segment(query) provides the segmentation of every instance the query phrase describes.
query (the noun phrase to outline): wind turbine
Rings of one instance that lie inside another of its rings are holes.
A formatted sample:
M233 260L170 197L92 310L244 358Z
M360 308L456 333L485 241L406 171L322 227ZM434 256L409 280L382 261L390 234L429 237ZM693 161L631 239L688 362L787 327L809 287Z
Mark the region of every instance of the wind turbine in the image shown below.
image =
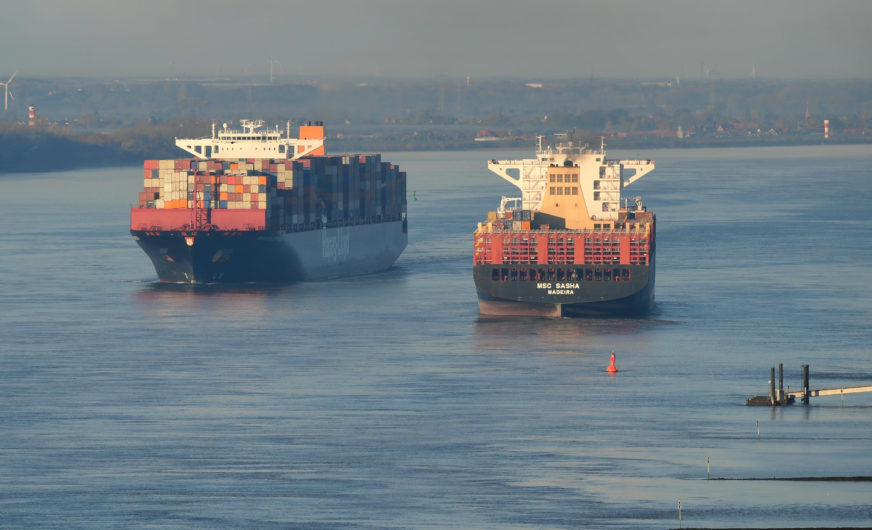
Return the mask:
M3 85L5 90L4 101L4 112L8 110L9 89L9 85L12 81L17 73L16 71L8 80L8 81L4 83L0 83L0 85Z

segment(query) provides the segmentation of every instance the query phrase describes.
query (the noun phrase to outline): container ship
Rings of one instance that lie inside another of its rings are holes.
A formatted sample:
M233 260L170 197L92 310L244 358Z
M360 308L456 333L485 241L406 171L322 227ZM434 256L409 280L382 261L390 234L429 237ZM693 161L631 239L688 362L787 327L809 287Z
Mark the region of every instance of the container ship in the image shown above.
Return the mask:
M285 130L265 128L263 121L241 120L239 128L213 127L211 137L174 140L178 147L190 154L190 158L144 161L144 188L135 207L130 209L130 230L133 238L151 259L160 281L185 284L229 282L285 282L321 280L379 272L389 269L407 245L406 174L377 154L328 156L325 152L323 122L309 123L299 128L299 138L292 138L290 122Z
M607 160L604 142L598 150L575 144L562 135L563 143L545 147L540 136L535 159L489 161L487 168L521 190L521 197L503 197L498 210L489 213L487 221L479 223L474 235L474 277L481 314L558 317L595 316L632 316L645 314L653 307L655 278L655 215L644 206L640 198L622 199L622 190L654 169L652 160Z

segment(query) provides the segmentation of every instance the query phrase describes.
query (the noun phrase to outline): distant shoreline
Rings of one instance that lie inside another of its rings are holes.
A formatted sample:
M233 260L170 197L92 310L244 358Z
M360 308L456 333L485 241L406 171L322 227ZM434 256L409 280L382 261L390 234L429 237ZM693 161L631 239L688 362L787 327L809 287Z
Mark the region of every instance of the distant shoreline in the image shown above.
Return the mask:
M115 142L94 143L93 136L70 134L60 135L42 131L29 131L27 135L8 132L0 133L0 173L32 173L118 166L137 166L147 159L187 158L175 145L163 144L137 149ZM605 138L609 149L677 149L753 147L872 144L872 135L829 140L784 136L785 137L695 138L684 139L639 137L635 138ZM532 141L526 138L497 141L479 142L450 138L434 141L416 142L395 142L383 139L327 139L328 153L356 153L422 151L496 150L526 148L532 146Z

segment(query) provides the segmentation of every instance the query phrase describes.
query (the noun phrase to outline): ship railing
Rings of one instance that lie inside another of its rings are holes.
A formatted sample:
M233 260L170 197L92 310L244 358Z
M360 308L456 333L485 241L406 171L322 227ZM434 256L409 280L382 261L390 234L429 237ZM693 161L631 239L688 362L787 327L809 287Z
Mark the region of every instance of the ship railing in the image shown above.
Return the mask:
M649 232L649 230L641 227L636 230L629 230L625 228L610 228L597 229L593 228L576 229L556 228L548 228L547 231L554 233L612 233L616 234L635 233L644 234ZM524 232L535 233L542 232L544 229L536 228L531 228L528 230L515 230L510 228L506 229L494 224L489 231L494 232ZM488 231L486 225L482 224L482 231Z
M326 222L318 221L303 223L298 223L279 225L278 230L293 232L308 231L323 228L331 228L369 224L375 224L394 221L402 221L402 213L395 214L360 217L332 220Z
M541 165L541 162L535 159L506 160L502 160L492 159L488 164L497 165L526 166L536 166Z

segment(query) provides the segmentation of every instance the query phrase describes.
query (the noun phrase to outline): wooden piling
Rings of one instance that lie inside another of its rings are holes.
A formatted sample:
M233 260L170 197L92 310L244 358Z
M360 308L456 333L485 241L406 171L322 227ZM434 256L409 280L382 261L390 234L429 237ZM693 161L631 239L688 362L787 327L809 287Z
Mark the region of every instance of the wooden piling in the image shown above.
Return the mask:
M783 363L779 363L778 368L778 394L777 396L779 405L786 405L786 396L784 392L783 379Z
M803 364L802 367L802 383L801 381L802 398L801 400L803 405L809 405L810 398L809 375L809 364Z
M783 406L793 404L798 397L804 405L808 405L811 397L840 395L844 401L844 394L861 393L872 393L872 385L849 387L842 387L827 389L810 389L809 380L809 364L802 365L802 377L801 390L797 392L785 392L783 386L783 365L779 362L779 375L777 392L775 384L775 368L770 366L769 387L769 396L752 396L746 401L746 405L765 406Z
M774 405L777 403L775 391L775 368L770 366L769 389L769 404Z

